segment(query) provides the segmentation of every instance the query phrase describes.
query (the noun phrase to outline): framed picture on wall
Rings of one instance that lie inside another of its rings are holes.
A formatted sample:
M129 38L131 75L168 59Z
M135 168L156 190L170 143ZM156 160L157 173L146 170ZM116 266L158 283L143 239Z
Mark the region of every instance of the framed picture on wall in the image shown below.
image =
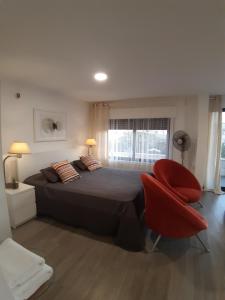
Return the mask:
M66 140L66 113L62 112L53 112L36 109L34 109L34 141L37 142L57 141L61 141Z

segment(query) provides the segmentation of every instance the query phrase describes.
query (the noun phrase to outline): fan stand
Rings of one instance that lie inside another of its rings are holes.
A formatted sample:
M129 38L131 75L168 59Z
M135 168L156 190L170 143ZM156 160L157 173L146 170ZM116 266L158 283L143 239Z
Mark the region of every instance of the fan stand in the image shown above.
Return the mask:
M184 165L184 151L181 151L181 157L182 165Z

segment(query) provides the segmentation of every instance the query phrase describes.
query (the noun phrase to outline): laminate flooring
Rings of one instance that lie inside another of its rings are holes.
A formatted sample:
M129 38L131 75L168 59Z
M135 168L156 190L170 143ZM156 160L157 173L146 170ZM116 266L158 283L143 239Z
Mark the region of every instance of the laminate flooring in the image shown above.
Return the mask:
M114 245L111 237L100 237L83 230L64 225L51 219L43 218L32 220L13 231L13 238L27 248L44 257L47 263L54 268L54 277L38 291L31 299L50 300L225 300L225 196L216 196L211 193L205 193L202 200L204 207L195 206L199 211L209 222L208 230L200 233L201 238L206 242L210 249L211 253L206 253L199 242L195 237L178 240L163 238L159 243L157 252L152 253L148 251L138 252L129 252ZM149 232L146 239L146 247L149 251L156 236Z

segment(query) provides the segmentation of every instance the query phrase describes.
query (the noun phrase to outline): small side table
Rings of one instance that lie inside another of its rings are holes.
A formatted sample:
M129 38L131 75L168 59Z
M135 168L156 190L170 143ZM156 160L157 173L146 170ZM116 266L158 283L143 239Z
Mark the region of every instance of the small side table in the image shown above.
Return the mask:
M36 210L35 191L34 186L28 185L23 183L19 183L19 185L18 189L6 189L6 193L8 205L10 219L11 227L15 228L20 225L35 217L36 215Z

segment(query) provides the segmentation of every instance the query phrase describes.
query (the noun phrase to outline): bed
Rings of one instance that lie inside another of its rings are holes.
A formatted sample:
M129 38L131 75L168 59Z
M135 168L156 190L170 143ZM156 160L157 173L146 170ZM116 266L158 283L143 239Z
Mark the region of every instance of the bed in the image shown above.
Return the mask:
M60 182L54 183L49 183L41 173L36 174L27 178L24 182L31 185L35 186L37 209L38 216L48 216L72 226L84 228L93 233L104 235L112 235L115 243L125 249L132 251L140 251L144 249L144 229L141 221L141 217L143 213L144 203L143 189L140 179L140 171L123 170L106 168L102 168L93 172L85 171L79 171L81 178L72 182L64 184Z

